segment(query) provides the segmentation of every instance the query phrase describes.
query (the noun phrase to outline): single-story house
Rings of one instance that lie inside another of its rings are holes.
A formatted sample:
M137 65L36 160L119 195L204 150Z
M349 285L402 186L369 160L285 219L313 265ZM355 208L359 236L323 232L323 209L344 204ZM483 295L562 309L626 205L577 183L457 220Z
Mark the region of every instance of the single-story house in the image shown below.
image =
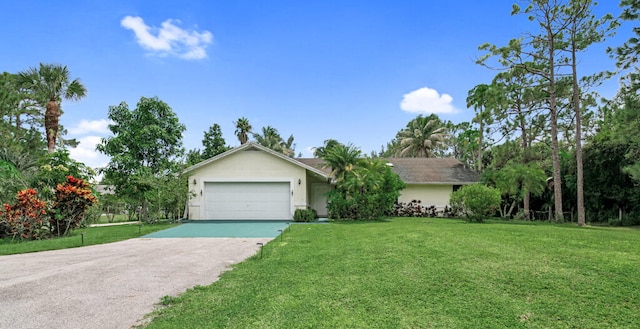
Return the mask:
M322 160L317 158L291 158L253 142L250 142L240 146L190 167L184 171L188 174L190 196L188 204L188 219L257 219L292 220L295 209L314 208L322 218L327 216L326 201L326 193L332 189L334 184L328 168L323 168ZM401 192L398 202L409 202L413 200L421 200L424 205L434 205L441 208L448 204L451 192L463 185L477 182L478 174L462 165L459 160L446 158L390 158L385 160L408 186Z

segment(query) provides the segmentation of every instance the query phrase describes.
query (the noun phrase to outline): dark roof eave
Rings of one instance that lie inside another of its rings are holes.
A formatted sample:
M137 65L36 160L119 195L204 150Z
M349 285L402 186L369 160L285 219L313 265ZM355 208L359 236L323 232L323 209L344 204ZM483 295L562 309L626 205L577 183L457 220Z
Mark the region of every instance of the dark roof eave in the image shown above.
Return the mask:
M406 185L469 185L479 183L477 182L405 182Z

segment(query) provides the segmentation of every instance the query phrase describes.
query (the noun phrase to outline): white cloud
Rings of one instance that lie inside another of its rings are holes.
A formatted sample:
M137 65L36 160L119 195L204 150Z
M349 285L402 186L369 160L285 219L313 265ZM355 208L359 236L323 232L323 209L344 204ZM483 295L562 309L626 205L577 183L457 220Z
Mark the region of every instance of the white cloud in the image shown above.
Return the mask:
M138 43L153 54L156 54L161 56L172 55L185 59L203 59L207 57L206 50L207 45L211 43L213 39L212 33L206 30L201 32L182 29L173 23L180 24L179 20L168 19L162 23L160 28L150 26L146 25L141 17L135 16L126 16L121 21L121 26L134 32Z
M404 95L400 106L402 110L410 113L425 114L448 114L457 112L451 103L453 99L450 95L446 94L441 95L434 89L424 87Z
M104 134L109 133L108 125L112 122L106 119L94 120L88 120L82 119L77 125L73 127L68 129L69 133L77 135L82 135L92 133L97 133Z
M77 147L69 149L69 154L71 158L88 166L94 168L103 167L107 165L110 159L105 155L96 151L96 145L100 143L102 137L98 136L86 136L77 139L80 143Z

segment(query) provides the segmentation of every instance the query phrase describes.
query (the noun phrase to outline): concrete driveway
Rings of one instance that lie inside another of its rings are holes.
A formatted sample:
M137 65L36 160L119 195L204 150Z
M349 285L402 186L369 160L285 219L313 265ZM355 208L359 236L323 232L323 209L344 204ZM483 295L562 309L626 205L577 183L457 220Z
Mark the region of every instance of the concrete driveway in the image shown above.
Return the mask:
M166 238L160 239L138 238L120 242L61 250L16 255L0 256L0 328L127 328L144 322L144 316L153 310L160 298L167 295L177 295L196 285L206 285L214 282L229 265L240 262L260 250L257 243L266 243L272 238Z

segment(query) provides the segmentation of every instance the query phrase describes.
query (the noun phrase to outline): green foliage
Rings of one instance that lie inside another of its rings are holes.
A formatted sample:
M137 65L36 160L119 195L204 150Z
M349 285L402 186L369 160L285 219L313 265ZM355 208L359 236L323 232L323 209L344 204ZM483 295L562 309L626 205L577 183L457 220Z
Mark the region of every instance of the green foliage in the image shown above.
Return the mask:
M499 190L495 188L480 184L473 184L469 185L466 185L451 194L450 203L454 211L462 214L470 221L482 222L487 218L495 213L500 205L501 199L501 194Z
M41 132L43 123L42 111L38 108L36 96L25 89L21 87L20 78L19 74L13 74L5 72L0 76L0 134L3 138L0 141L0 149L6 149L12 152L23 154L27 153L32 155L36 155L40 154L45 146L44 138Z
M79 79L71 79L67 66L40 63L38 68L32 67L25 71L19 73L19 80L22 87L32 93L34 102L43 109L45 110L44 117L45 134L49 153L54 152L57 138L60 131L59 118L62 112L60 103L62 99L74 100L78 100L84 97L87 91L85 86L81 84Z
M209 127L208 131L204 132L204 137L202 141L203 147L202 155L201 156L202 160L205 160L227 151L231 148L225 144L226 142L222 135L221 127L216 123Z
M248 139L248 134L252 131L252 127L248 119L244 117L242 117L235 121L234 124L236 126L235 133L238 138L239 142L240 140L241 145L247 143Z
M12 196L20 190L26 186L21 174L13 163L0 159L0 201L9 200L10 196Z
M316 210L314 209L308 208L310 209L296 209L294 213L294 217L293 218L294 222L312 222L316 220L318 216Z
M334 139L328 139L324 141L323 146L315 147L313 149L313 153L314 157L320 158L324 158L329 150L336 146L340 146L340 145L344 146L341 143Z
M30 185L36 187L43 198L49 200L54 197L55 189L58 184L66 183L68 175L85 180L90 180L95 176L95 172L89 167L70 158L68 151L63 149L52 153L48 153L38 160L39 169L33 178Z
M351 144L346 145L342 144L337 144L325 150L326 152L322 158L324 161L324 168L331 168L331 174L336 181L337 182L342 182L350 171L362 160L361 156L362 154L360 149Z
M285 141L280 135L277 129L270 126L262 127L262 134L256 133L251 133L257 143L261 145L290 157L293 157L295 154L295 144L293 143L294 139L293 134Z
M526 192L534 196L540 196L545 191L547 175L536 163L531 162L530 164L510 163L497 171L487 170L482 174L482 180L498 189L504 198L503 202L504 206L500 211L502 217L510 217L516 203L520 203L524 199ZM512 202L510 209L509 202Z
M434 157L435 150L439 148L447 136L447 129L440 120L437 115L433 114L428 116L424 116L420 115L407 123L406 127L399 131L396 135L395 140L390 143L395 150L388 150L394 153L394 156L403 157Z
M124 102L117 106L110 106L109 111L109 119L114 122L109 127L114 137L103 138L101 144L97 145L97 150L111 157L109 164L103 170L105 177L105 181L115 186L117 194L130 202L135 214L138 208L143 219L149 219L149 202L153 195L157 196L162 185L181 169L179 161L184 152L182 145L182 134L186 129L171 108L157 97L149 98L142 97L134 110L129 110L128 105ZM156 204L156 209L161 207Z
M349 146L338 146L328 152L328 157L334 161L334 165L340 163L346 167L338 170L341 179L337 181L336 189L329 192L328 197L328 208L329 217L334 220L353 220L357 219L366 220L378 219L391 214L400 192L405 186L404 182L383 161L376 159L351 159L352 152L348 152ZM335 156L341 154L348 156L340 161Z
M102 217L103 211L102 206L99 200L98 202L88 208L84 216L84 218L81 224L81 227L88 227L89 225L99 223Z
M612 142L600 142L592 141L584 150L585 206L588 222L606 222L613 218L618 222L621 210L623 215L624 224L629 225L640 220L640 193L637 183L623 171L631 161L625 156L629 148L628 144ZM568 179L568 187L573 186L574 180ZM622 220L618 224L623 225ZM567 175L569 179L572 175Z

